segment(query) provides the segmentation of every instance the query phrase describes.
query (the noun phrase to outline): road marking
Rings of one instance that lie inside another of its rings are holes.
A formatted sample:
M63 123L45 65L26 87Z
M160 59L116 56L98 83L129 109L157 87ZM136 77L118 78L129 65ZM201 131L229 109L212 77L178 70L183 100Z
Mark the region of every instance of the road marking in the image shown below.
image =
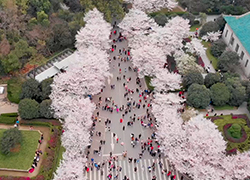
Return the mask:
M115 153L117 154L112 154L112 156L122 156L122 153ZM110 156L110 154L103 154L104 157Z

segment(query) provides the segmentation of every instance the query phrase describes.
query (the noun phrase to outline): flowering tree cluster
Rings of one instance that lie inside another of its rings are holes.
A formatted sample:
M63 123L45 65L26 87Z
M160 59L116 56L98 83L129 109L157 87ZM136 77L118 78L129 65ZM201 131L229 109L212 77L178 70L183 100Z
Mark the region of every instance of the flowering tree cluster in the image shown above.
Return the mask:
M95 109L95 105L87 98L73 97L68 96L64 102L65 108L57 110L57 115L58 115L65 120L64 127L65 131L62 136L62 144L66 150L63 154L63 159L60 163L60 165L56 172L54 179L57 180L85 180L84 173L84 167L87 160L85 157L84 151L90 140L89 130L92 124L91 117ZM57 103L53 105L57 107Z
M203 73L204 71L202 67L196 63L196 59L194 57L187 54L183 54L182 56L178 57L175 58L176 64L177 64L177 68L180 74L185 74L191 71L197 71Z
M213 42L219 39L221 35L221 31L216 31L218 32L207 32L207 35L204 35L202 38L203 41L204 39L207 43L207 41Z
M85 180L84 171L84 167L87 160L84 152L90 140L89 130L92 124L92 115L95 109L95 104L90 101L87 95L93 95L99 93L101 89L104 85L106 80L110 75L109 71L108 56L107 52L109 37L111 26L103 20L103 15L95 9L87 13L84 19L87 25L79 31L76 37L77 42L76 43L77 50L76 59L67 70L67 71L56 76L51 86L52 90L50 97L52 101L51 107L55 112L55 117L64 119L63 127L65 131L62 136L62 144L66 150L63 154L63 160L61 161L54 177L55 180Z
M85 16L84 20L86 23L85 27L81 28L76 36L76 45L75 43L76 48L78 48L82 47L87 48L93 46L99 49L103 49L104 50L109 48L109 43L110 41L109 36L111 29L112 28L110 24L105 21L103 17L103 14L99 12L95 7L93 10L88 12Z
M183 38L187 37L189 33L189 27L190 29L189 21L177 16L169 20L169 22L163 27L158 26L153 19L149 17L146 13L140 10L136 9L131 9L128 14L124 17L123 21L118 25L122 28L125 34L129 40L129 45L131 48L131 53L133 58L132 62L134 66L139 68L139 76L149 75L152 76L156 74L157 72L162 70L166 62L167 55L183 54L183 49L182 51L183 43L182 45Z
M176 73L171 73L167 70L165 69L161 69L163 70L158 70L155 75L155 79L154 77L151 81L151 85L155 87L155 91L159 92L163 91L164 92L168 92L170 90L174 90L179 89L182 87L180 86L181 80L181 75L180 75Z
M185 48L187 48L187 52L194 53L196 53L198 55L205 54L205 49L203 45L201 44L201 40L196 38L193 38L191 41L191 42L186 43Z
M125 0L126 2L131 3L132 3L134 8L139 9L143 11L148 12L158 11L162 9L163 8L172 9L176 7L177 6L177 2L174 0Z

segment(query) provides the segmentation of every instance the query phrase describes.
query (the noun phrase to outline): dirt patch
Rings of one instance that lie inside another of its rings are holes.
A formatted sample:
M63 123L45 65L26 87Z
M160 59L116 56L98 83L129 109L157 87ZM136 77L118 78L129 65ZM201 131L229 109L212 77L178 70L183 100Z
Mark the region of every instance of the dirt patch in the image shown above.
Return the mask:
M10 149L10 152L15 153L19 152L21 148L21 145L19 144L18 143L15 147Z

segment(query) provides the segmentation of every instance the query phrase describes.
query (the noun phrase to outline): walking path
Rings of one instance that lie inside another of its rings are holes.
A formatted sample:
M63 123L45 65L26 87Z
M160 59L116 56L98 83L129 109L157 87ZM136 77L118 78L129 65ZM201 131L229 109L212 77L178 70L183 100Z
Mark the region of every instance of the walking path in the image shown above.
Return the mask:
M151 148L147 145L140 160L139 155L142 151L142 141L146 143L148 138L151 138L152 133L157 129L153 128L149 128L147 124L149 121L155 123L147 118L143 119L147 112L149 99L144 100L143 97L147 95L138 95L146 89L146 84L144 79L140 79L141 88L136 82L137 72L129 69L132 65L131 61L121 61L121 58L127 58L128 54L128 42L125 40L114 43L116 47L113 52L110 53L111 62L110 63L110 71L113 76L110 81L106 81L106 88L103 89L103 92L93 97L93 102L100 105L94 113L96 120L95 126L94 126L91 146L89 150L89 161L87 166L90 170L86 175L89 180L97 180L107 179L107 176L112 176L112 180L117 175L119 180L122 180L125 176L131 180L152 180L153 176L157 176L157 180L170 180L166 173L162 175L161 171L165 168L166 172L170 171L170 166L167 160L162 157L161 160L163 164L160 170L158 163L159 162L158 153L154 156L147 150ZM125 109L121 111L116 111L116 109L112 112L102 109L106 106L114 107L116 104L120 109L124 104ZM134 100L135 106L131 105L131 112L125 112L129 102L133 103ZM133 148L132 143L137 142L132 140L131 134L133 134L135 138L139 137L137 144ZM155 161L155 172L149 173L147 167L152 167ZM154 138L152 144L156 152L158 148ZM116 168L112 170L112 166L121 167L123 171L119 172ZM112 97L111 102L105 102L105 99ZM145 122L147 127L142 127L141 120ZM117 35L112 34L112 39L118 38L118 32ZM113 158L117 158L117 160L111 160L110 156L111 152ZM111 120L111 124L106 124L107 119ZM128 122L133 122L133 126L128 126ZM130 164L128 158L132 158L133 162ZM97 167L100 162L100 169L94 166L95 162ZM124 158L124 152L128 152L126 158ZM100 143L100 140L105 141L105 145ZM173 169L171 175L177 174ZM140 104L140 108L137 107L136 104ZM131 120L135 115L135 121ZM128 91L133 91L134 93L128 93ZM111 166L107 164L110 160ZM179 180L179 173L176 178ZM115 88L110 88L112 84ZM134 159L139 162L134 163ZM114 30L119 31L116 27ZM138 87L139 91L135 92ZM146 108L142 108L144 104ZM122 55L120 55L119 50L120 50ZM110 126L110 132L108 129ZM98 134L100 131L100 137Z
M41 157L38 163L36 168L35 168L34 172L30 173L22 172L18 172L10 171L0 170L0 176L10 176L25 177L29 177L31 178L37 176L40 170L42 161L43 161L44 155L44 153L39 157ZM44 139L39 149L43 151L42 152L45 152L50 135L50 129L47 127L34 126L33 129L34 130L40 131L43 134L44 138ZM0 124L0 129L6 129L13 128L13 125L10 125ZM23 125L19 126L19 130L30 130L30 126L26 126ZM35 156L35 151L34 154ZM31 163L30 166L32 165Z

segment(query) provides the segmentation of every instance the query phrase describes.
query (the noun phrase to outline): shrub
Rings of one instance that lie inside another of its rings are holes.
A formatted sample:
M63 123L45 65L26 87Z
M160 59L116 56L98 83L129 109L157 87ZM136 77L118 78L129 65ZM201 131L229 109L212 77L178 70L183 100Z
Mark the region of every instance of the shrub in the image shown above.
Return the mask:
M162 13L158 14L154 17L154 19L155 21L158 25L163 26L168 22L168 19L166 15Z
M50 106L52 102L51 100L44 100L44 102L43 100L41 104L40 102L40 117L43 117L49 119L53 118L53 111L50 107Z
M52 84L53 80L52 78L49 78L44 80L40 83L41 95L40 93L41 97L40 96L41 100L41 101L47 99L49 99L49 95L51 94L51 87L50 85Z
M1 152L6 155L8 155L10 152L13 147L14 149L14 147L22 142L22 135L21 131L20 131L16 128L13 128L9 129L5 131L4 131L3 135L1 139Z
M184 88L188 88L190 85L194 83L202 85L204 84L204 80L201 73L200 72L192 71L184 75L182 83Z
M25 81L22 86L21 99L29 98L32 99L37 99L35 100L39 99L40 95L39 82L37 80L33 79L28 79L30 80Z
M21 117L21 118L26 119L31 119L38 118L39 116L39 104L34 100L28 99L24 99L22 100L21 100L18 107L18 111Z
M232 124L232 125L228 130L228 131L231 135L232 137L237 138L237 139L241 137L241 126L240 125L235 123L236 124Z
M210 90L208 89L203 85L196 84L192 84L188 89L187 104L196 108L205 108L209 105L210 101Z
M189 23L192 27L194 25L195 17L192 13L191 13L188 12L184 14L183 13L182 18L190 20L189 21ZM199 20L198 23L199 25Z
M236 66L239 65L239 57L237 53L232 51L224 51L220 57L218 58L219 60L218 64L218 68L222 70L223 71L230 71L234 72Z
M205 23L202 27L200 31L200 34L199 34L201 37L207 34L207 32L215 32L219 30L219 26L216 22L212 21Z
M210 88L211 92L211 97L212 101L215 106L222 106L226 105L229 101L231 95L229 91L227 86L225 84L221 83L217 83L211 86L213 87Z
M229 101L229 105L234 106L240 106L246 99L246 89L241 83L240 78L236 77L232 78L228 78L225 82L226 85L231 93L231 96Z
M209 88L214 84L220 82L220 74L216 73L211 73L207 74L205 78L204 83L207 88Z
M211 50L211 54L216 57L222 56L221 55L225 50L227 45L225 43L223 39L220 39L216 40L216 41L212 43Z

